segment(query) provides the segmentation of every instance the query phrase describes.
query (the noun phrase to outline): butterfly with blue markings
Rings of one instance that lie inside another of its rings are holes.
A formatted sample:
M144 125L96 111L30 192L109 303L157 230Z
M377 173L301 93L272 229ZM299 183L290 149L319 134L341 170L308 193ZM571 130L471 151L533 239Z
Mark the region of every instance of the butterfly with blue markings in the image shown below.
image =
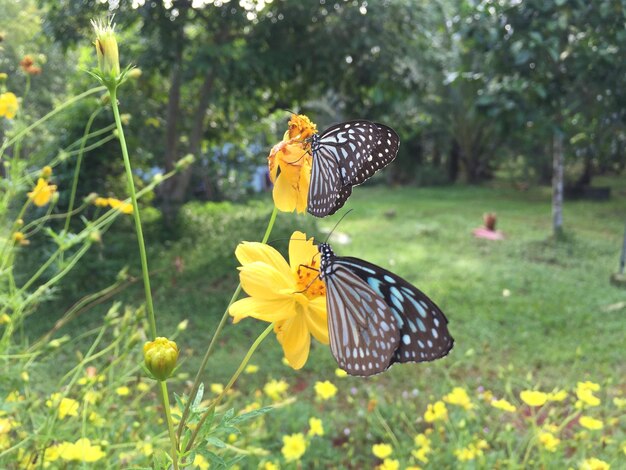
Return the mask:
M311 137L312 166L307 205L307 211L318 218L333 214L344 205L352 191L352 187L360 184L394 160L398 152L400 141L396 132L385 125L364 120L356 120L333 125L324 131Z
M394 363L419 362L431 361L446 356L453 346L454 341L448 331L446 317L436 304L422 292L400 277L380 267L357 258L336 256L328 244L322 243L317 246L321 255L320 268L320 278L325 281L330 345L332 353L341 368L353 376L368 376L383 372Z

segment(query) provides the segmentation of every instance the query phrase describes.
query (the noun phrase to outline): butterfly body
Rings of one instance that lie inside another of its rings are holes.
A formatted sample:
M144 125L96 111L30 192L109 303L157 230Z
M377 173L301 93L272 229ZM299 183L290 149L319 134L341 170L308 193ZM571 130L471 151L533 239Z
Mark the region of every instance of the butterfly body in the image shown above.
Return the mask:
M358 120L335 124L319 134L314 134L311 138L311 149L313 160L307 207L308 212L317 217L324 217L332 214L342 207L352 191L352 187L362 183L396 158L399 146L399 137L393 129L381 124L364 120Z
M323 243L318 246L321 255L320 278L326 282L329 332L331 350L340 367L351 375L368 376L382 372L395 363L431 361L446 356L453 346L453 340L448 331L446 317L436 304L423 293L402 278L380 267L357 258L336 256L328 244Z

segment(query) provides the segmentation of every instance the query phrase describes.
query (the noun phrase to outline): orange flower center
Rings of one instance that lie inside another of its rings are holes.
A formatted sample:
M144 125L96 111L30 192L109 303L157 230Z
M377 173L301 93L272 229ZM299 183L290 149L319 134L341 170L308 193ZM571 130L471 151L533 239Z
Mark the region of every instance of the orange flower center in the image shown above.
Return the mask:
M319 276L319 264L317 260L312 259L309 265L300 265L297 270L297 289L303 293L307 298L312 299L326 295L325 283Z

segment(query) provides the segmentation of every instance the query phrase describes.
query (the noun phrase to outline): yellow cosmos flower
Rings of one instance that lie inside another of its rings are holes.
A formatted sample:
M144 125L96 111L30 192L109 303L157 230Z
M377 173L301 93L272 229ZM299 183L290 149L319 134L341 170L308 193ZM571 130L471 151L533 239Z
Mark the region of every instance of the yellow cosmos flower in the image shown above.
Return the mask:
M541 431L538 435L538 439L540 443L546 450L550 452L555 452L561 440L554 436L551 432Z
M305 140L317 132L316 126L306 116L293 114L289 123L289 129L285 134L282 141L273 147L268 158L268 164L271 182L274 183L273 196L275 205L279 210L292 213L295 209L299 214L306 211L308 192L312 162L310 143Z
M510 412L514 412L516 411L516 407L506 400L504 399L499 399L491 402L491 405L495 408Z
M49 203L57 188L57 186L49 184L45 179L39 177L37 184L33 190L33 191L28 193L28 196L36 206L40 207L44 206Z
M461 387L454 387L452 391L448 394L443 397L443 400L448 403L462 407L467 410L471 410L474 406L469 397L466 390Z
M312 437L313 436L323 436L324 434L323 424L321 419L315 418L313 417L309 419L309 428L308 435Z
M584 460L581 464L579 468L581 470L610 470L610 465L606 462L596 458L591 458Z
M398 460L394 459L384 459L383 463L378 466L377 469L380 470L399 470L400 466L400 464Z
M320 280L316 271L319 267L319 252L312 238L307 239L306 234L297 231L292 234L289 246L289 265L276 249L267 245L254 242L243 242L237 247L235 254L240 263L240 280L243 289L250 297L239 300L231 305L229 312L235 323L247 317L275 323L274 331L290 366L295 369L300 369L306 363L309 353L311 335L324 344L328 344L328 334L325 283Z
M532 407L539 407L544 405L548 398L548 394L538 391L525 390L520 393L520 397L522 401L523 401L528 405Z
M270 398L275 401L281 400L289 387L288 383L283 380L278 381L276 380L272 380L265 384L263 389L264 393Z
M393 450L392 446L388 444L380 443L378 444L374 444L372 447L372 452L374 456L380 459L384 459L388 457L392 454Z
M599 430L603 428L603 422L600 420L587 416L582 416L579 420L580 425L588 429L593 430Z
M287 462L298 461L303 456L306 451L306 442L303 433L298 433L283 437L283 446L281 450L282 453Z
M337 387L329 381L322 382L318 381L314 386L317 397L322 400L327 400L335 396L337 392Z
M96 197L93 202L95 206L100 207L108 207L109 203L109 198L100 197Z
M16 115L19 108L18 101L16 95L10 92L0 94L0 117L5 117L8 119L14 119L15 115Z
M125 214L132 214L133 212L133 207L131 203L127 203L122 201L115 198L108 198L108 204L109 204L111 208L116 209Z
M433 404L428 404L426 412L424 413L424 417L425 421L431 423L440 420L445 422L448 418L448 414L446 406L443 401L438 401Z

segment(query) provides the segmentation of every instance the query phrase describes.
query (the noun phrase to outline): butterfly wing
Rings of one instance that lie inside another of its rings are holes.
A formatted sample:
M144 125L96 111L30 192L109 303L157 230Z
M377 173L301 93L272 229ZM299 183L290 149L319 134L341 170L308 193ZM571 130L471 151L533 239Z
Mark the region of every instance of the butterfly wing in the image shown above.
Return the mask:
M375 122L378 131L375 145L365 160L361 165L357 173L350 183L352 185L358 185L369 179L372 175L392 162L396 157L399 149L400 141L399 137L395 131L389 127Z
M425 294L402 278L380 267L360 259L348 257L337 257L334 263L339 268L345 268L366 283L390 308L393 313L400 339L398 346L391 359L390 365L394 363L419 362L431 361L446 356L453 346L454 341L449 332L447 326L448 321L441 309Z
M346 267L332 264L332 274L325 276L330 343L331 351L339 366L351 375L360 376L370 376L386 370L389 366L400 339L399 332L391 309L370 286Z
M312 162L311 176L310 180L307 205L308 212L317 217L323 217L332 212L336 204L337 195L341 192L341 181L337 161L325 151L321 150L316 155Z

